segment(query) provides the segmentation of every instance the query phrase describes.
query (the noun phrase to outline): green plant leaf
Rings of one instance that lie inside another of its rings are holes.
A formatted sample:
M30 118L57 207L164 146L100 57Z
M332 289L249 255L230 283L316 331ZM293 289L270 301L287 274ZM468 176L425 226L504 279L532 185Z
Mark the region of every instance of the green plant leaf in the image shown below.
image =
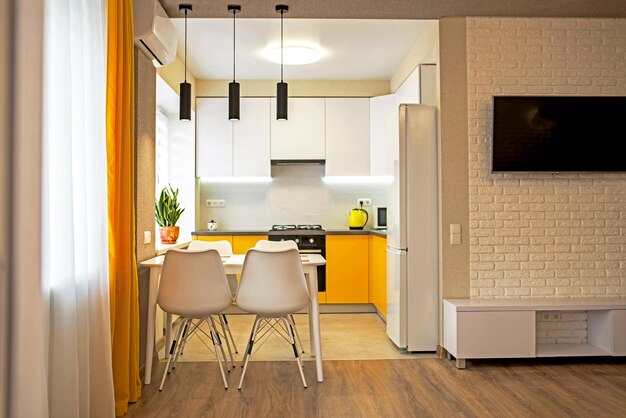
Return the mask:
M179 189L175 189L170 185L167 187L163 188L158 199L155 203L155 220L159 226L175 226L178 220L185 209L180 207L178 200Z

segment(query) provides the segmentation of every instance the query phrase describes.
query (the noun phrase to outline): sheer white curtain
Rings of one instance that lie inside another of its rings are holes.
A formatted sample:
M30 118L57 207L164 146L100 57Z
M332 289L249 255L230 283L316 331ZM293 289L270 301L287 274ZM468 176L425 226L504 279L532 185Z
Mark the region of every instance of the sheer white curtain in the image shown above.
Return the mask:
M43 163L43 266L44 288L49 303L48 364L48 392L50 417L114 417L114 409L109 312L107 189L105 113L106 70L105 63L105 11L103 0L45 0L44 29L44 140Z

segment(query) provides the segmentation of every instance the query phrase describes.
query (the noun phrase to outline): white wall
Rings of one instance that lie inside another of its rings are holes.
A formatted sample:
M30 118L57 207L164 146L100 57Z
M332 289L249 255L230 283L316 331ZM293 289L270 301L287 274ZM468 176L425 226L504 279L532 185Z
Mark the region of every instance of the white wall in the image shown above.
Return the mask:
M626 174L491 174L489 165L491 150L492 95L626 95L626 19L571 19L467 18L467 30L470 227L470 284L473 297L626 296Z
M0 5L0 89L0 147L0 186L0 195L8 197L10 172L9 155L10 132L9 125L9 113L11 100L10 95L10 52L11 42L10 24L11 14L9 1L2 1ZM5 418L7 414L7 400L9 348L8 343L10 341L8 333L9 303L9 274L10 224L10 199L3 199L0 205L0 230L6 231L0 239L0 418Z
M178 225L181 231L180 240L190 238L190 233L195 229L195 170L193 162L195 158L195 112L192 112L192 121L180 121L177 114L168 116L169 130L169 149L170 177L169 181L172 186L179 189L179 197L181 205L185 210L181 216Z
M273 166L272 171L272 181L268 183L213 183L202 180L199 187L198 230L205 229L207 221L214 219L218 222L220 229L243 229L266 230L274 224L322 224L326 229L347 228L349 211L356 206L358 198L372 198L372 206L385 205L387 184L370 182L333 184L326 183L323 179L324 166ZM204 204L206 199L226 199L226 208L206 208ZM373 208L365 208L370 214L369 229L373 224Z
M15 54L12 64L14 78L10 81L15 92L11 108L13 150L11 167L12 195L5 199L12 203L11 236L11 313L9 317L11 323L10 334L10 417L36 417L47 416L47 365L42 352L46 346L47 323L44 319L45 306L42 299L41 250L39 245L41 232L41 154L43 43L43 2L39 0L16 1L13 10L13 35L8 38L14 42L13 47Z

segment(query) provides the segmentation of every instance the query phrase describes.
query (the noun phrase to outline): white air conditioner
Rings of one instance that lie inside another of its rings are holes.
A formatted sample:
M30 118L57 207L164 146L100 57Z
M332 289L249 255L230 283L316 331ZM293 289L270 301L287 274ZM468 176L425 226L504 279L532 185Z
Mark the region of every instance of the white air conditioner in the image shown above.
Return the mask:
M163 66L173 62L176 58L177 44L177 32L162 6L157 0L134 0L134 20L135 44L152 60L155 67Z

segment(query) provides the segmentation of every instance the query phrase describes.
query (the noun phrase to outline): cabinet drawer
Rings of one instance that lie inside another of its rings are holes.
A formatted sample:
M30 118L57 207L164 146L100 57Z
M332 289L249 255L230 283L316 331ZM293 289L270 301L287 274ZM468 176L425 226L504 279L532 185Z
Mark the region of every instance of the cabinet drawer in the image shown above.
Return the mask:
M212 242L225 240L226 241L230 242L232 246L232 238L234 238L230 235L207 235L205 236L193 236L193 239L204 241Z
M457 358L518 358L535 356L535 311L519 311L511 312L502 311L498 312L457 312Z

